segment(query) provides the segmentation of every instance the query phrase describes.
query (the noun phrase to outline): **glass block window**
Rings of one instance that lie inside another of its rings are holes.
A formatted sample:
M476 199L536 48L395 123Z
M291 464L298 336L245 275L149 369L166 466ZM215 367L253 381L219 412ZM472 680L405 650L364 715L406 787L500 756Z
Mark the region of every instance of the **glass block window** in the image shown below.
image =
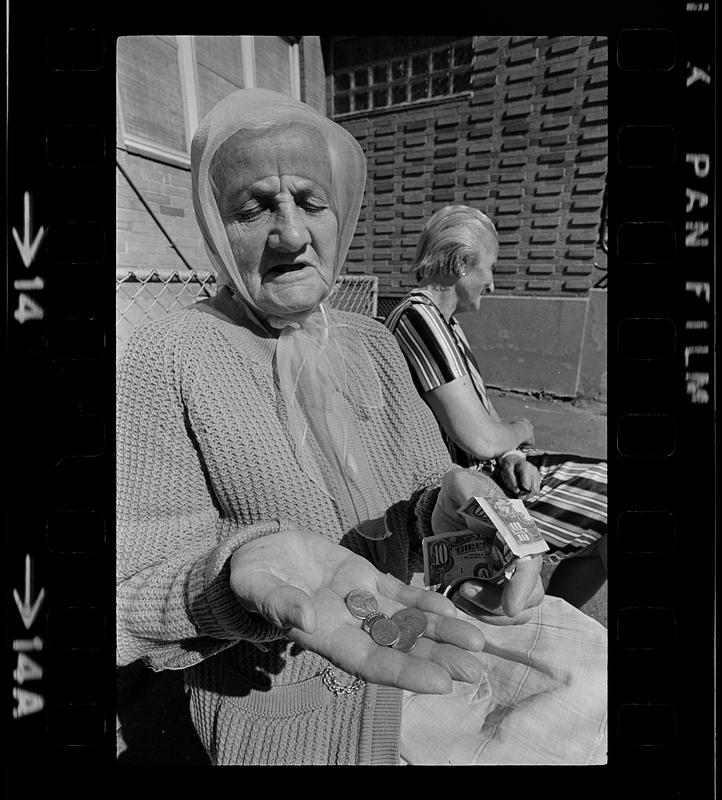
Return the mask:
M470 92L473 54L472 38L454 41L436 40L432 37L375 37L376 42L366 43L362 41L342 42L334 49L333 84L333 115L337 116L362 111L376 110ZM359 64L358 58L386 54L382 60Z

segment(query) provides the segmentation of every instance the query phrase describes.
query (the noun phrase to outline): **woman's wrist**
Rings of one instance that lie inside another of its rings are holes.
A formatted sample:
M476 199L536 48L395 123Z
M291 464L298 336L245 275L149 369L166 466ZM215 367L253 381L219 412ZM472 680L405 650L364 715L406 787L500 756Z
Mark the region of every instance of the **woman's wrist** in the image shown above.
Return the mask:
M520 447L520 445L528 441L533 440L534 434L534 428L531 422L525 418L521 418L515 421L518 426L517 430L519 430L521 434L520 438L516 445L516 449Z
M526 420L522 419L517 419L508 424L513 432L513 441L508 443L514 446L508 449L518 448L521 444L530 438L533 434L533 430L530 423Z
M515 456L522 460L526 460L526 456L525 453L518 449L514 448L514 449L509 450L504 453L499 457L499 461L504 461L508 457Z

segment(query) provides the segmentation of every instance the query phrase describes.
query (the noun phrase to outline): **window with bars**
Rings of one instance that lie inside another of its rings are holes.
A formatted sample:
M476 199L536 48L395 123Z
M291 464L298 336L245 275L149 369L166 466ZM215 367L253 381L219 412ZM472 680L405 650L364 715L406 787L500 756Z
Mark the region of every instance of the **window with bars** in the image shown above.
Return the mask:
M334 69L333 78L333 115L337 116L351 113L382 109L422 101L461 94L470 91L473 53L473 40L469 38L405 53L400 48L398 57L390 56L382 60ZM334 61L343 63L349 59L341 58Z
M200 119L221 99L239 88L256 87L271 89L300 99L300 74L298 44L273 36L177 36L144 35L119 37L117 44L117 105L121 143L129 150L181 165L188 166L190 142Z

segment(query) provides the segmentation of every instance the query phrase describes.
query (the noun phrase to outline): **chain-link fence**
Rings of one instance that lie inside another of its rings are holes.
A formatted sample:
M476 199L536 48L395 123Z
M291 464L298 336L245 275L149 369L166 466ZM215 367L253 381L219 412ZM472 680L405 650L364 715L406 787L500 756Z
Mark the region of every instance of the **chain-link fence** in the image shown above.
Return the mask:
M377 317L378 280L377 276L361 275L345 275L338 279L328 300L330 306L338 309L362 314L373 317Z
M162 318L174 311L214 294L216 289L215 274L206 270L143 269L116 268L116 356L119 358L133 330L144 323ZM338 280L328 302L332 307L376 317L377 313L378 279L374 276L346 275Z

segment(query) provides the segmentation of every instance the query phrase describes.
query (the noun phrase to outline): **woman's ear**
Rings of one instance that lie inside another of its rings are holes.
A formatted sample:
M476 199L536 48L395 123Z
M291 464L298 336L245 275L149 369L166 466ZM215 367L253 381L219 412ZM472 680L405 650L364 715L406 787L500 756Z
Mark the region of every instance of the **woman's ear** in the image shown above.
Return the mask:
M448 286L453 286L461 279L465 277L469 272L468 255L463 253L456 253L447 268L447 278L443 283Z

